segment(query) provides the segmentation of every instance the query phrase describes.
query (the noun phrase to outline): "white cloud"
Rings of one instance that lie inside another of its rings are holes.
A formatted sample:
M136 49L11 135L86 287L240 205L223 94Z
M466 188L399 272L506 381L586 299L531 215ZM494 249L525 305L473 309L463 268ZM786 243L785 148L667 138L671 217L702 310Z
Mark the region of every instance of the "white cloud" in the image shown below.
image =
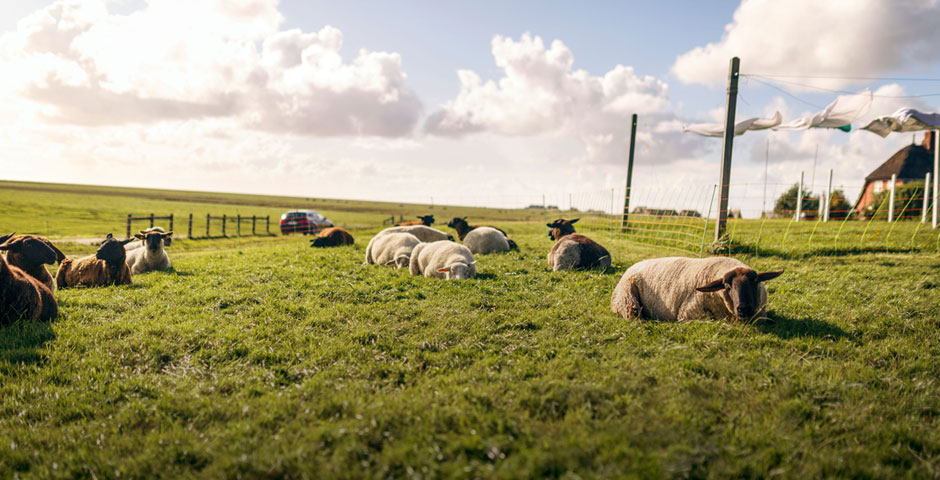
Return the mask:
M430 115L425 124L425 131L433 135L458 136L480 132L488 132L511 136L526 136L547 134L574 135L584 144L584 153L575 159L591 163L622 163L628 146L629 116L636 112L646 125L651 125L652 135L647 129L638 133L638 152L656 155L659 161L668 162L692 155L699 149L700 140L683 136L671 113L667 84L653 77L636 75L632 67L618 65L601 76L593 76L583 70L573 70L574 54L560 40L554 40L548 48L540 37L524 34L518 41L500 36L493 38L491 46L495 63L503 71L503 77L498 80L483 81L476 72L465 70L457 72L462 87L457 97Z
M734 14L733 22L726 26L722 39L679 55L671 70L681 82L720 86L726 81L729 61L734 55L741 58L742 72L751 73L798 75L870 76L902 68L918 69L939 58L940 30L936 26L940 11L937 0L906 0L898 3L881 0L838 0L821 2L813 0L776 1L772 0L744 0ZM811 83L817 86L837 88L852 84L852 80L831 79L826 81L815 79Z
M349 62L341 57L342 33L329 25L318 32L278 31L282 18L274 0L218 0L212 1L160 0L127 15L110 14L103 1L62 0L19 21L17 30L0 37L0 69L11 74L0 82L0 97L23 99L49 108L42 109L47 122L77 125L111 125L209 118L233 118L244 128L312 136L410 136L423 110L417 96L407 87L399 54L361 50Z

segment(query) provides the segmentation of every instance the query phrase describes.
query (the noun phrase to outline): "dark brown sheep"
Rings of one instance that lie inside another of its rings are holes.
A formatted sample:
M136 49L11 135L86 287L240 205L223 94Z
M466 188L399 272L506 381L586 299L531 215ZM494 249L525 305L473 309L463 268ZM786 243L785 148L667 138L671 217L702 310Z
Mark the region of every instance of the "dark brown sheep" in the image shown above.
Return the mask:
M502 233L506 237L509 244L510 250L518 250L518 246L513 240L509 239L507 234L501 229L495 226L483 225L469 225L466 219L468 217L455 217L447 223L447 226L456 230L459 239L463 241L465 236L471 231L482 226L487 226L495 229Z
M0 325L7 324L19 319L44 321L55 319L57 315L57 303L53 294L43 283L19 268L8 264L4 258L0 257Z
M421 221L416 221L400 222L395 224L394 226L403 226L418 225L431 226L435 222L434 215L425 215L416 217Z
M310 247L330 247L354 244L354 239L348 231L338 227L333 227L322 230L319 234L317 238L311 240Z
M586 236L575 233L574 225L579 219L569 220L559 219L546 225L550 228L549 237L556 241L548 255L549 266L555 271L561 270L590 269L596 268L605 269L611 265L611 257L608 251L602 246Z
M76 259L66 259L61 262L56 278L56 282L59 288L79 286L91 286L122 285L131 283L131 276L130 271L125 262L126 256L124 245L134 240L133 238L122 241L113 238L111 233L102 243L95 255Z
M65 255L45 237L33 235L23 235L15 236L11 234L0 237L0 251L5 252L6 259L9 264L19 268L40 281L51 290L55 290L55 282L44 265L60 262L65 259Z

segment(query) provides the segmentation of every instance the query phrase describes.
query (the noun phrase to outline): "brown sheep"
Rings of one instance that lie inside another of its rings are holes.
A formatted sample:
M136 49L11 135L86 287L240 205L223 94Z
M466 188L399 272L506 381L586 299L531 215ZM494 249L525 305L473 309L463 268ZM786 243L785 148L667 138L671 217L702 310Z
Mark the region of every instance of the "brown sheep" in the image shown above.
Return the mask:
M65 255L45 237L33 235L23 235L15 236L11 234L0 237L0 249L4 254L8 263L21 269L41 282L52 291L56 290L53 278L44 265L59 262L65 259Z
M0 325L7 324L19 319L44 321L55 319L57 315L57 303L53 294L43 283L19 268L8 264L4 258L0 257Z
M95 255L81 258L76 260L68 259L63 260L57 273L56 281L59 288L82 286L122 285L131 283L131 273L125 262L126 256L124 245L134 240L133 238L122 241L113 238L111 233L102 243Z
M466 219L467 217L455 217L447 223L447 226L456 230L460 240L463 241L465 236L471 231L482 226L486 226L497 230L505 236L511 250L518 250L518 246L513 240L509 239L507 234L501 229L497 227L485 225L469 225Z
M546 225L550 228L549 237L556 241L548 255L549 266L555 271L561 270L590 269L594 268L605 269L611 265L611 256L606 249L586 236L576 233L573 226L579 219L569 220L559 219Z
M418 225L431 226L435 221L433 214L432 215L416 216L421 221L416 221L400 222L395 224L394 226L403 226Z
M332 227L323 230L319 233L318 237L310 241L310 247L330 247L354 244L354 239L350 233L342 228L336 227Z

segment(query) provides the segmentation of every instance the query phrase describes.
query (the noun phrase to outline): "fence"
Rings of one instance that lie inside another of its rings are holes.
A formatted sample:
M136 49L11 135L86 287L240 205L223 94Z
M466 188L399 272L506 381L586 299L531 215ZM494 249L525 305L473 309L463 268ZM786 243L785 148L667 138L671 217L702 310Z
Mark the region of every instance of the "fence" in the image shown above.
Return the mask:
M132 230L132 223L136 221L149 221L149 228L153 228L156 220L167 220L169 223L169 231L173 231L174 219L174 215L172 214L165 216L155 216L152 212L149 216L135 217L130 214L127 215L126 224L126 238L130 238Z
M235 236L242 236L242 224L250 224L251 235L259 235L258 230L258 224L263 220L264 232L259 233L263 235L271 235L270 228L270 216L242 216L238 214L231 216L224 214L220 216L213 216L207 213L206 217L205 232L204 237L211 237L211 226L214 221L219 223L221 227L221 236L227 236L227 224L235 223ZM132 223L139 221L148 221L151 228L155 225L155 221L162 220L167 220L169 223L168 231L173 231L174 227L174 214L163 216L155 216L152 212L149 216L135 217L131 214L127 214L126 227L126 237L130 239L132 230ZM194 220L192 212L188 215L187 232L187 238L194 238L193 231Z

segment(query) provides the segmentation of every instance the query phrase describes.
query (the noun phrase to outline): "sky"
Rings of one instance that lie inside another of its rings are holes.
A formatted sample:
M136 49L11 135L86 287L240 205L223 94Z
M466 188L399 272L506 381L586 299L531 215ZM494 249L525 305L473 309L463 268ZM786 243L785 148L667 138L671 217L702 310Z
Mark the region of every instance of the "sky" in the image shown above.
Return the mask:
M759 185L766 181L779 187L797 182L801 170L820 187L827 169L852 198L868 173L913 139L909 133L884 138L858 129L873 118L906 107L932 112L940 111L940 32L931 21L940 15L938 0L832 0L673 2L563 2L559 1L387 2L272 0L3 0L0 8L0 178L7 179L373 200L516 206L542 197L606 199L605 191L623 191L631 114L639 114L634 187L678 192L717 183L722 140L682 132L684 124L721 121L724 111L728 61L738 55L742 68L737 118L768 117L779 110L785 122L819 111L841 94L871 89L875 96L870 110L849 133L824 129L795 132L751 131L735 139L732 184Z

